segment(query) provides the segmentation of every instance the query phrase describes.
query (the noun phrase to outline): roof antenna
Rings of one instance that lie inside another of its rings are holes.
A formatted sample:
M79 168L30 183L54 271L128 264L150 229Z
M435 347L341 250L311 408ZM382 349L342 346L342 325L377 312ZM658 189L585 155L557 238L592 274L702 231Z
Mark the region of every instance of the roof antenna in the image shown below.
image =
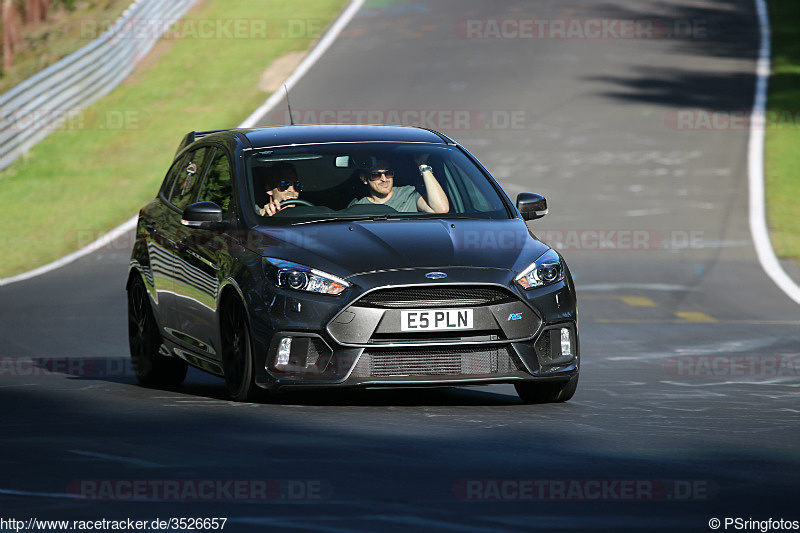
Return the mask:
M284 84L284 87L286 95L287 105L289 113L290 121L290 123L293 127L295 124L293 118L293 116L290 103L289 98L288 88L286 84Z

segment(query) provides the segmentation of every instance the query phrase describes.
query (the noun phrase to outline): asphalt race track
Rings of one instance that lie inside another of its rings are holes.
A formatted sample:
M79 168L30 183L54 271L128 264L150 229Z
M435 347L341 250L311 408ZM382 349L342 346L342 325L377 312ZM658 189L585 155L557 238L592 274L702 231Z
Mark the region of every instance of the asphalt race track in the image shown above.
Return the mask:
M577 280L583 373L577 394L568 404L521 405L512 386L291 394L270 405L229 403L223 381L193 370L178 390L153 390L137 385L128 358L124 285L131 240L125 237L91 255L44 276L0 287L0 518L61 520L227 518L224 531L408 531L635 530L708 531L711 519L761 520L800 520L797 506L800 429L800 307L783 294L759 267L747 224L747 128L710 121L752 108L759 33L751 0L637 1L410 0L368 3L291 93L292 106L303 122L405 118L454 136L484 162L511 195L530 190L547 196L551 213L530 227L564 254ZM262 117L262 126L287 122L281 108ZM536 19L550 24L525 28L509 19ZM559 22L580 24L571 36L559 31ZM633 37L620 22L634 21ZM502 242L486 242L487 254Z

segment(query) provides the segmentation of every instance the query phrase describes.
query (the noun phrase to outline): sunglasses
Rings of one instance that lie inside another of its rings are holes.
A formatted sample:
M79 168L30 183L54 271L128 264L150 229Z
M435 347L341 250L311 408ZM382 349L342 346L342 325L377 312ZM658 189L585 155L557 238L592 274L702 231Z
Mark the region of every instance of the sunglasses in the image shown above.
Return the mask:
M285 180L281 180L276 188L281 192L285 192L290 187L292 187L298 192L302 191L302 183L299 181L293 182Z
M376 181L380 179L384 174L388 179L392 179L394 176L394 170L390 169L385 170L378 170L366 172L370 181Z

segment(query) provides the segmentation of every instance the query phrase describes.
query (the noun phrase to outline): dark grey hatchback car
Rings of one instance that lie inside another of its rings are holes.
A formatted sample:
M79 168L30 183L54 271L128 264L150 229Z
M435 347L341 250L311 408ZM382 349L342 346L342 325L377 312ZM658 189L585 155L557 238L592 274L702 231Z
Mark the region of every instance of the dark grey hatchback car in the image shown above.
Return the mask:
M469 152L447 136L426 129L382 126L289 126L190 133L183 139L157 196L140 211L127 284L130 350L137 379L147 386L175 386L185 379L188 364L224 378L233 399L246 402L289 387L403 387L512 383L523 401L534 403L566 401L574 395L580 374L575 287L562 256L535 237L524 222L547 214L546 199L531 193L520 193L515 205L489 173Z

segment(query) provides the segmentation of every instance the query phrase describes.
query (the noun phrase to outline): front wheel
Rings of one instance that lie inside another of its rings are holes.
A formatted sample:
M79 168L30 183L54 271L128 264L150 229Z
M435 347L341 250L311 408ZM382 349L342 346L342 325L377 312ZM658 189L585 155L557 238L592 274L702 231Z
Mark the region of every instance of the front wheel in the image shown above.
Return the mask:
M227 387L233 400L243 402L253 402L263 398L266 392L255 384L253 353L247 319L241 304L230 299L230 305L225 306L222 318L222 348L223 368Z
M577 388L578 382L578 377L577 375L567 381L549 381L538 383L525 382L523 383L517 383L513 386L524 403L535 404L565 402L572 398Z
M141 279L135 278L128 289L128 321L129 343L132 364L136 376L141 385L170 387L176 386L184 381L187 371L187 363L177 358L161 356L158 351L162 341L144 284Z

